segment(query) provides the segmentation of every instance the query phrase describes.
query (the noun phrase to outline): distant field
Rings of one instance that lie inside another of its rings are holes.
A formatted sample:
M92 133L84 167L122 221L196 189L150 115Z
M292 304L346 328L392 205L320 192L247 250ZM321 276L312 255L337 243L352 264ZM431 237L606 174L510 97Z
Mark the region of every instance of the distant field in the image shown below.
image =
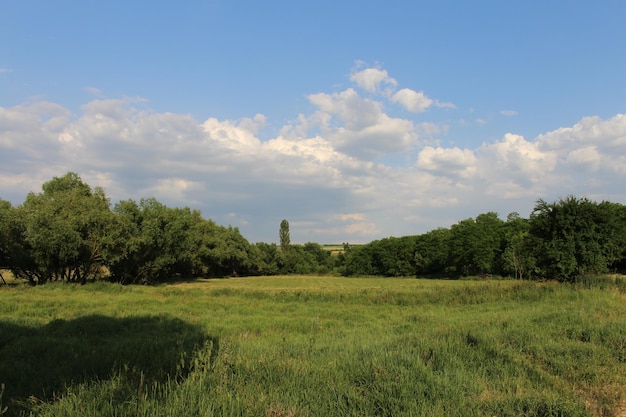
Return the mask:
M345 252L345 248L343 244L324 244L320 246L325 250L331 252L332 255L337 255ZM357 244L352 244L348 245L352 248L355 248L359 246L361 246Z
M98 283L84 286L62 285L0 287L0 383L6 384L0 407L9 406L7 415L76 416L446 416L611 416L626 411L626 296L608 281L601 289L508 280L468 281L300 276L280 276L197 281L151 287Z

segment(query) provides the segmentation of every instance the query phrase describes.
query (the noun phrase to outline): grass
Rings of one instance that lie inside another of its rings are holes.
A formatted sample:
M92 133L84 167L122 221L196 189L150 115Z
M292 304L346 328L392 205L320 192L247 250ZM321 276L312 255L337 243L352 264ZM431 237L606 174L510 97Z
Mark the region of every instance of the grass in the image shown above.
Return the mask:
M7 415L76 416L419 416L610 416L619 413L626 397L626 298L618 280L570 285L501 280L472 281L284 276L207 280L152 287L122 286L104 283L82 286L58 284L32 288L24 286L0 287L0 382L6 385L0 408L8 406Z

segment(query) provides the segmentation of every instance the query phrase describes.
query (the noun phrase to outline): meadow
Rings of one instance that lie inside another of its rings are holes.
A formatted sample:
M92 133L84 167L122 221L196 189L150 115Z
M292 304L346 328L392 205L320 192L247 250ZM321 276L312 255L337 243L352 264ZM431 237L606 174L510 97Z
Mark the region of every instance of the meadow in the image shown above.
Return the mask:
M264 416L622 416L626 411L626 299L622 277L572 284L502 280L442 280L283 276L205 280L155 286L124 286L102 282L81 286L66 284L0 286L0 382L5 387L0 398L0 412L8 416Z

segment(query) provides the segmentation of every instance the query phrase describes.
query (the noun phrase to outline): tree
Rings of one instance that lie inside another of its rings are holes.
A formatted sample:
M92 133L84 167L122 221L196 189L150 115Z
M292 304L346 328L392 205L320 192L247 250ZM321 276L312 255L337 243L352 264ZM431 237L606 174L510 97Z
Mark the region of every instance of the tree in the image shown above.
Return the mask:
M320 244L312 242L308 242L303 245L303 251L311 255L313 260L315 264L315 272L320 273L326 273L330 271L334 263L330 251L324 250Z
M401 238L391 237L373 241L368 244L360 246L345 253L343 268L343 274L348 276L353 275L381 275L390 277L415 275L417 266L416 249L416 238L413 236L406 236Z
M530 218L530 235L533 240L534 254L537 260L537 264L543 276L564 281L573 281L582 275L607 272L611 266L621 262L624 257L624 233L626 229L623 205L607 202L597 203L584 198L569 196L552 203L542 200L538 200Z
M202 247L204 255L202 259L203 263L206 267L209 275L218 277L248 275L255 275L259 273L260 254L258 250L250 244L241 234L238 228L234 227L224 227L215 225L211 234L205 236Z
M11 269L13 261L12 251L13 253L13 233L12 233L14 221L14 209L10 202L0 199L0 271L3 269ZM6 284L4 278L0 272L0 279Z
M141 199L139 204L131 200L121 202L116 205L114 211L119 216L122 233L126 238L123 248L123 255L110 265L111 273L116 280L122 283L144 283L161 282L169 280L176 276L184 276L191 275L198 263L200 238L198 224L202 220L199 213L188 208L169 208L153 198Z
M535 260L530 246L529 233L529 221L520 217L518 213L514 212L508 215L506 224L504 226L504 250L502 254L502 265L504 273L512 273L516 279L522 279L532 273L535 267Z
M50 280L64 280L68 282L84 283L101 275L110 253L114 251L118 243L115 238L114 216L109 207L109 201L102 188L91 189L76 173L70 172L62 177L55 177L42 185L42 193L30 193L22 206L18 208L16 220L22 229L23 242L20 250L22 257L14 272L15 276L28 279L31 284L40 284Z
M274 243L257 242L255 245L259 254L258 271L260 275L277 275L284 263L284 257L281 257L282 253L278 248L278 246Z
M119 202L113 211L119 216L123 234L126 238L122 255L110 266L112 278L122 283L149 283L169 281L177 277L206 276L216 277L257 274L259 269L260 254L241 234L237 228L220 226L202 217L199 211L186 208L169 208L153 198L141 199L139 204L131 200Z
M280 226L279 234L280 242L280 246L283 251L287 253L290 248L290 239L289 222L285 219L281 221Z
M11 266L11 246L12 242L11 235L11 225L13 221L13 208L10 202L0 199L0 269L4 269Z
M504 222L500 220L495 212L489 212L478 216L474 219L463 220L451 227L450 242L450 257L449 262L452 272L458 275L488 274L497 272L497 263L501 250L503 226Z
M445 273L448 262L450 239L450 230L445 228L439 228L416 237L415 250L415 258L416 274L421 275L441 275Z

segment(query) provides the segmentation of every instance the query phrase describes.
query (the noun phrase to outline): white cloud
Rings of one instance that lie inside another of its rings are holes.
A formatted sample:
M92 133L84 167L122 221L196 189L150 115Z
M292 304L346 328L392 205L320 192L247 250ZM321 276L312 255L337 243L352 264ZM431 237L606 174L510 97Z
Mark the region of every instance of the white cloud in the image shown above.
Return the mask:
M574 165L578 168L590 171L596 171L600 166L602 161L602 157L598 150L595 146L589 146L573 150L567 155L566 159L567 163Z
M201 184L196 184L192 181L187 180L183 178L163 178L155 181L154 184L141 190L142 195L146 195L153 196L160 200L164 199L168 201L188 201L189 199L188 194L195 190L201 190L202 188Z
M367 68L351 74L350 80L356 83L357 86L370 93L375 93L387 98L392 102L401 104L409 111L419 113L424 111L433 105L439 108L457 108L452 102L444 102L427 97L423 91L418 91L408 88L403 88L397 91L398 83L395 79L389 76L387 71L379 68ZM359 66L364 66L362 62Z
M456 147L447 149L440 147L435 148L428 145L418 154L417 167L441 176L458 176L463 178L467 178L472 176L476 170L476 165L477 159L472 150L466 149L460 149Z
M583 144L598 144L603 149L618 149L623 150L626 143L626 114L618 114L607 120L602 120L598 116L590 117L586 117L582 119L572 127L563 127L547 133L537 136L537 142L543 147L555 149L558 148L564 148L569 149L577 147Z
M412 112L422 112L429 108L433 104L433 100L425 96L424 92L416 92L408 88L404 88L399 91L392 96L391 99L393 102L397 102L401 104L408 110Z
M320 118L320 122L328 127L330 120L333 116L337 116L348 130L359 130L377 123L382 114L382 104L370 99L360 97L355 90L350 88L340 93L329 94L321 93L308 96L310 102L319 108Z
M389 76L387 71L376 68L367 68L367 69L351 74L350 80L356 83L358 86L371 93L384 91L390 88L394 89L397 85L397 81ZM384 84L385 88L380 87Z
M524 177L537 180L547 172L551 171L555 168L557 155L554 152L541 150L537 143L526 141L522 136L509 133L507 133L501 141L491 144L483 144L479 150L484 160L489 161L488 167L508 171L508 174L522 172Z
M357 92L351 88L342 92L331 94L320 93L309 96L311 103L318 107L318 111L308 119L308 125L319 125L323 133L333 145L340 151L355 157L371 160L382 155L406 150L417 144L418 137L415 127L411 121L404 119L390 117L382 111L381 103L359 96Z
M240 123L234 123L230 121L220 121L215 118L209 118L203 123L202 127L206 135L205 140L210 139L218 143L225 148L238 151L247 154L253 153L259 149L261 145L260 140L255 136L256 126L247 119Z
M518 112L514 110L503 110L499 112L501 115L509 117L514 116L518 114Z
M520 135L507 133L502 140L491 144L483 144L477 151L479 162L478 167L489 194L503 196L507 198L520 197L527 197L532 198L543 193L551 181L556 181L551 178L557 164L557 154L552 151L541 150L537 143L527 141Z
M561 162L565 164L573 164L580 168L583 163L586 169L596 170L621 174L625 172L624 163L624 158L626 154L626 114L618 114L607 120L603 120L596 116L583 118L573 126L558 129L538 136L536 142L541 149L557 151L561 156Z
M0 197L20 204L27 192L38 189L42 183L69 170L78 172L91 186L102 185L113 200L154 196L168 205L189 205L221 224L236 222L251 240L274 241L279 222L285 217L299 227L292 230L293 241L362 242L385 236L419 233L491 210L504 214L514 210L526 215L537 198L554 198L571 193L626 203L623 186L626 173L626 117L620 114L606 120L596 117L584 118L571 127L560 128L531 139L510 133L493 142L470 148L423 145L417 135L431 136L444 132L447 126L432 122L416 123L387 114L380 102L361 97L354 89L332 94L320 93L309 97L317 110L285 126L277 136L262 142L257 134L268 122L261 114L234 120L220 120L212 116L201 122L188 115L153 112L141 99L95 100L84 105L77 115L56 103L40 102L0 109ZM373 162L375 157L392 152L406 152L415 163L396 166Z

